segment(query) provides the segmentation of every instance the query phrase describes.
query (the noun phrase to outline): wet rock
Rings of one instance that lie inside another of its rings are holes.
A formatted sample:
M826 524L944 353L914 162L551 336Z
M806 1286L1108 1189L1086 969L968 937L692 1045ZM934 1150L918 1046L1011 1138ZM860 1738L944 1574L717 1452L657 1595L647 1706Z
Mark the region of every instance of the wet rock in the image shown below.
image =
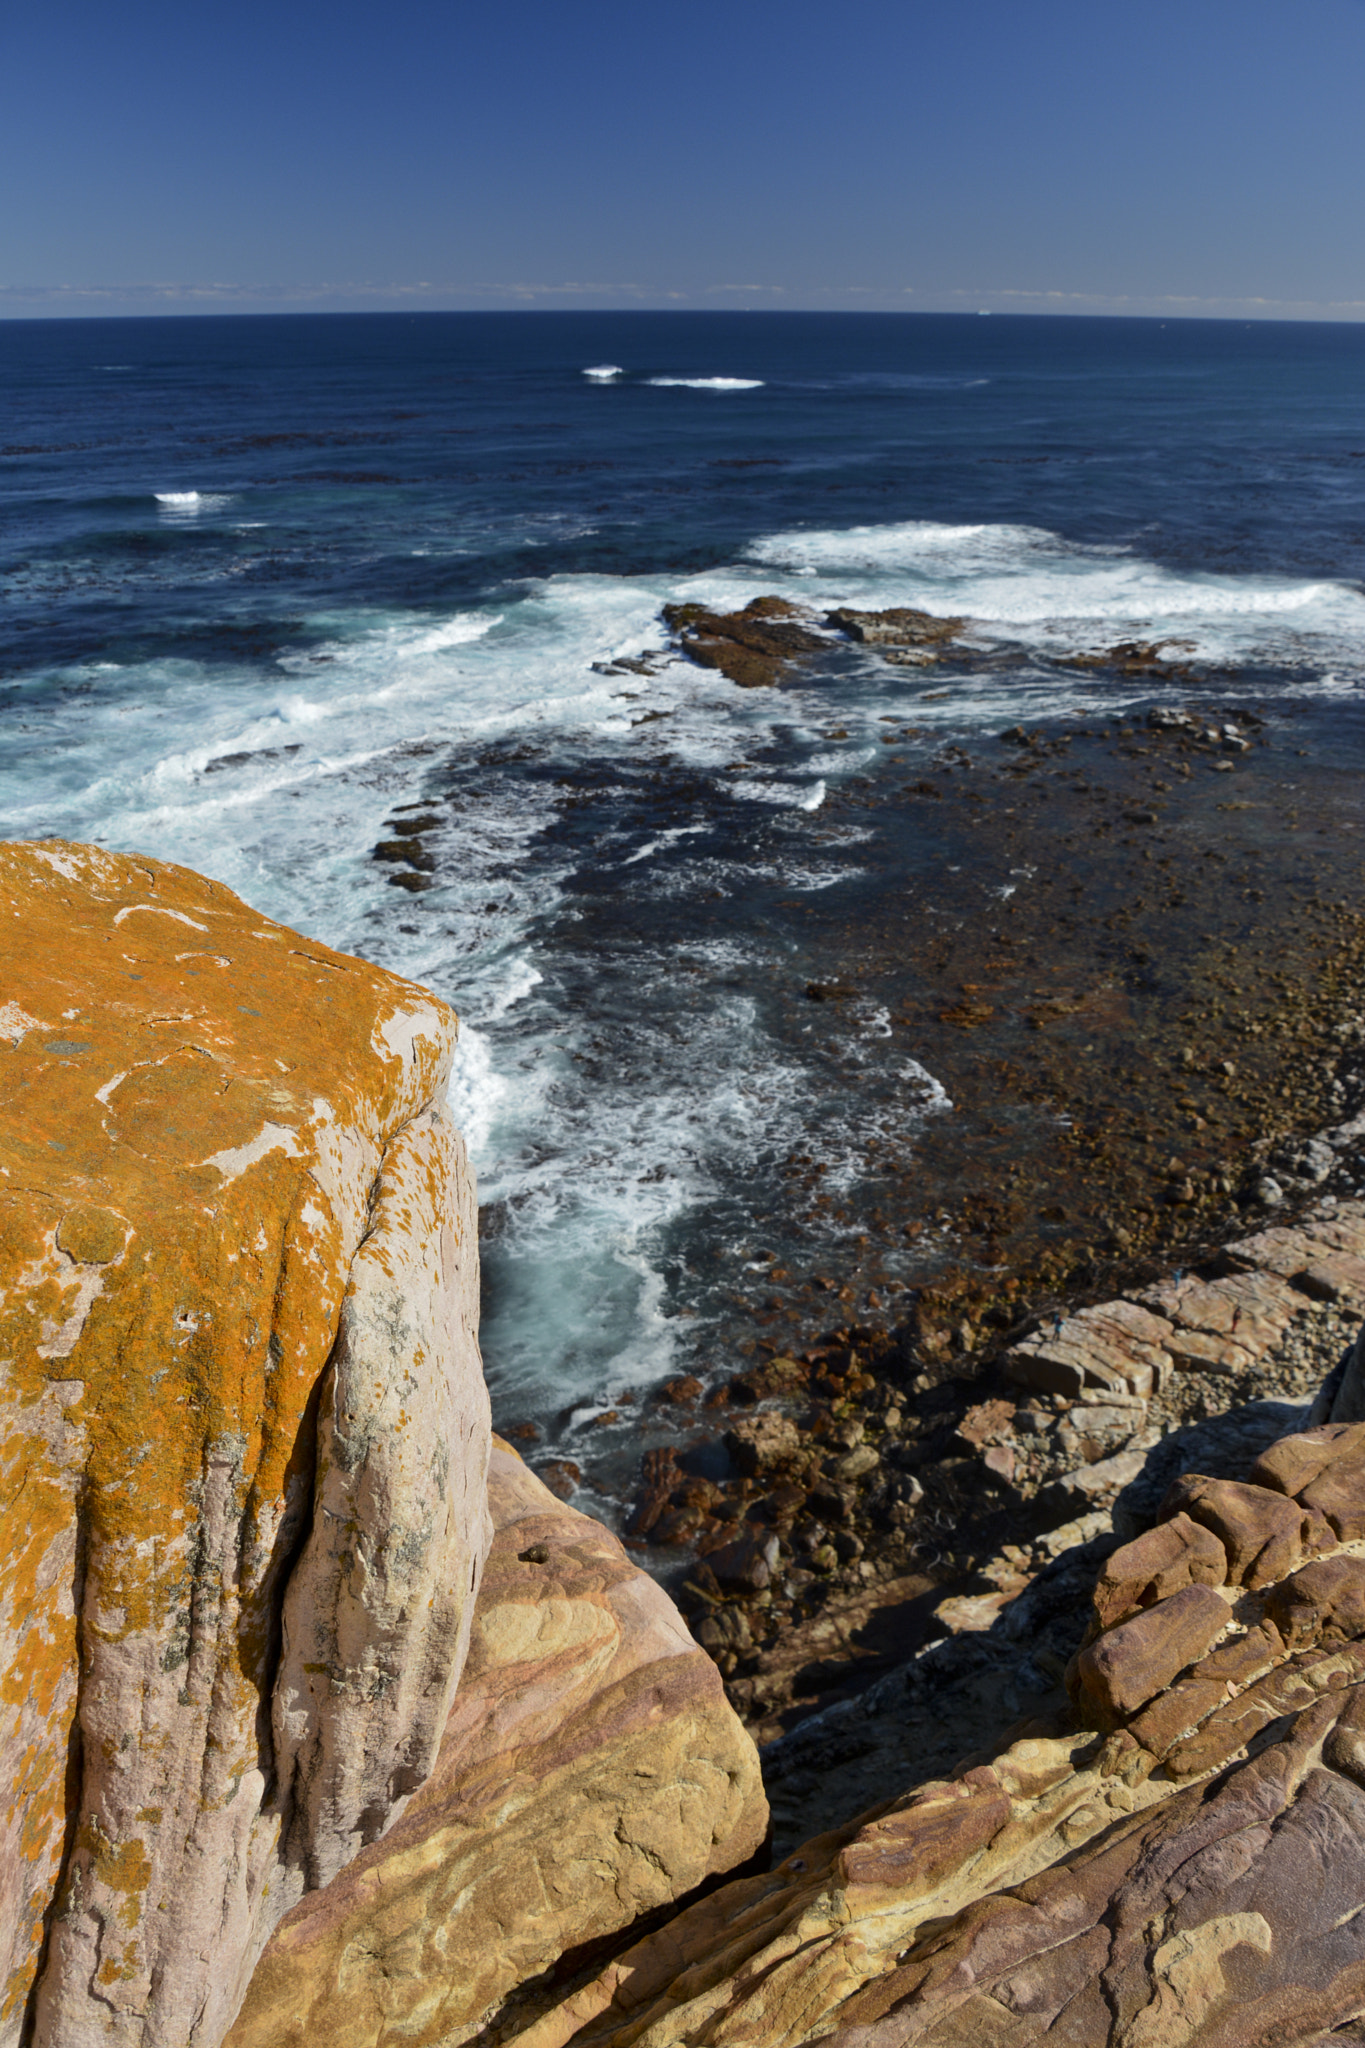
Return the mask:
M686 656L701 666L719 670L742 688L775 685L793 661L826 645L824 638L802 622L809 616L784 599L767 595L753 600L740 611L720 615L699 604L670 604L663 607L663 617Z
M693 1375L680 1375L666 1381L660 1389L658 1398L662 1404L684 1407L695 1405L702 1397L704 1389L701 1381Z
M562 1459L549 1459L536 1466L537 1475L554 1495L563 1500L568 1500L581 1483L582 1469L573 1461Z
M706 1561L723 1591L729 1593L749 1593L761 1591L769 1586L780 1555L780 1541L773 1532L747 1534L706 1553Z
M951 640L961 633L966 623L964 618L940 617L912 608L891 608L880 611L863 611L841 606L826 613L825 622L859 643L879 647L927 649Z

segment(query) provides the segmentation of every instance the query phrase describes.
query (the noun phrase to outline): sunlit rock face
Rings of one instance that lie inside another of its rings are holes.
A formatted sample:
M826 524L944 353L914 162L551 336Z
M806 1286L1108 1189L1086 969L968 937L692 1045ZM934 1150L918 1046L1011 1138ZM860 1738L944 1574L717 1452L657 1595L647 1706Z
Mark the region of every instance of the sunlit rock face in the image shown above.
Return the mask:
M459 1678L490 1529L486 1503L489 1415L478 1355L475 1199L463 1145L442 1108L456 1022L429 993L260 918L228 891L181 868L55 842L0 847L0 1771L10 1797L0 1812L0 2043L182 2047L221 2040L269 1931L294 1902L385 1831L431 1768Z

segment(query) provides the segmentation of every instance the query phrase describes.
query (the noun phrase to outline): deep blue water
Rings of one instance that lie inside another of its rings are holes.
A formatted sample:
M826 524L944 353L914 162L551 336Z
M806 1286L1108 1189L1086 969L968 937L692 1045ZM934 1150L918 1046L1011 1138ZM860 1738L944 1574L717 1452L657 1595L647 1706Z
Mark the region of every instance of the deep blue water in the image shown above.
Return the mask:
M924 752L1019 717L1123 705L1122 686L1059 669L1056 657L1134 637L1180 639L1204 668L1254 671L1260 689L1316 705L1315 743L1358 761L1365 613L1365 327L949 316L550 314L24 322L0 326L0 832L83 837L184 861L218 875L268 912L432 983L467 1020L455 1097L475 1147L491 1219L485 1353L501 1411L588 1413L708 1354L728 1288L775 1223L776 1168L812 1135L855 1196L870 1136L942 1111L933 1073L886 1052L883 1020L861 1017L866 1084L844 1063L836 1080L767 998L774 975L806 971L801 902L914 886L916 853L826 803L852 778L880 775L879 727L914 714ZM795 688L748 692L678 661L606 674L615 658L665 646L657 610L670 598L736 604L771 590L811 604L907 604L969 616L983 665L937 701L922 676L834 642ZM402 818L433 818L419 889L406 889L373 850Z

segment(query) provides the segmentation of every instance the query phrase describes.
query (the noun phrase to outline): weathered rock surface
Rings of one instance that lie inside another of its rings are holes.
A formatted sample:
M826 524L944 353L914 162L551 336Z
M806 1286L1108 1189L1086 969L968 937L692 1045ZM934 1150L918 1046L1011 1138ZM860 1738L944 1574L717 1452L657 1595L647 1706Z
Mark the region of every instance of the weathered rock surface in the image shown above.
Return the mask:
M1299 1496L1329 1483L1348 1499L1358 1431L1338 1428L1293 1436L1262 1455L1258 1475L1278 1474L1284 1489L1192 1476L1182 1495L1191 1508L1110 1555L1095 1591L1095 1638L1075 1666L1076 1719L1044 1725L802 1847L770 1874L733 1883L693 1906L501 2039L528 2048L722 2048L832 2041L844 2048L1005 2048L1045 2040L1078 2048L1245 2048L1356 2039L1365 1995L1365 1547L1345 1546ZM978 1637L946 1644L958 1661L988 1654ZM1268 1583L1270 1560L1295 1567ZM1010 1630L1008 1606L991 1632Z
M430 1766L452 1702L489 1535L485 1502L488 1415L478 1353L474 1198L462 1144L441 1108L455 1026L429 993L268 922L223 888L177 867L54 842L0 848L0 1125L0 1771L11 1793L0 1818L0 2042L66 2048L216 2044L232 2018L261 1943L302 1890L383 1832Z
M753 1856L768 1826L757 1752L728 1704L714 1663L692 1642L671 1603L606 1530L558 1501L511 1451L495 1447L490 1468L490 1502L496 1533L476 1607L471 1651L434 1771L382 1842L362 1852L326 1889L308 1895L279 1927L261 1960L227 2048L284 2048L325 2039L336 2048L461 2042L489 2023L508 1994L551 1968L565 1952L606 1936Z

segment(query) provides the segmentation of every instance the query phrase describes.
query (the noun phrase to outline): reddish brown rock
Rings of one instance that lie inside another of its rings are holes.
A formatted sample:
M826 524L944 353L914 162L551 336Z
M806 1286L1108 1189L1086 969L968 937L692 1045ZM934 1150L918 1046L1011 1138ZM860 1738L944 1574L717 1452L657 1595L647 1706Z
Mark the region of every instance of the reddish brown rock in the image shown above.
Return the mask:
M1229 1620L1229 1606L1210 1586L1191 1584L1107 1632L1081 1652L1076 1669L1080 1696L1104 1727L1137 1711L1205 1653Z
M1329 1424L1280 1439L1259 1456L1249 1475L1251 1482L1295 1498L1336 1460L1343 1460L1349 1470L1359 1469L1365 1478L1365 1423L1349 1424Z
M1290 1649L1296 1650L1310 1643L1353 1640L1365 1634L1365 1559L1349 1555L1323 1558L1299 1570L1273 1588L1267 1600L1266 1612Z
M909 1880L927 1888L960 1871L995 1840L1011 1818L1011 1802L994 1772L984 1769L970 1772L968 1781L933 1787L884 1818L867 1823L839 1856L837 1869L845 1886L864 1890L902 1886Z
M1150 1607L1186 1585L1199 1584L1215 1587L1226 1583L1227 1557L1215 1533L1190 1519L1189 1515L1180 1512L1113 1553L1102 1568L1093 1597L1096 1616L1101 1629L1107 1629L1141 1609Z
M828 643L810 627L799 607L777 596L765 596L753 600L740 611L718 614L695 602L663 606L663 616L688 658L702 666L719 670L742 688L763 687L777 683L785 669L802 654L818 651Z
M0 1767L10 1796L0 1820L0 2041L15 2042L31 1996L34 2048L212 2048L230 2019L261 1941L304 1885L383 1831L430 1765L458 1675L488 1534L483 1492L489 1422L475 1336L478 1286L473 1181L443 1107L455 1020L429 993L264 920L223 887L162 863L54 842L0 847L4 1174L0 1182L0 1608Z
M375 2048L400 2041L418 2048L464 2039L518 1986L551 1969L564 1953L606 1936L752 1856L763 1840L767 1814L755 1748L727 1703L716 1666L694 1644L671 1602L601 1526L557 1502L511 1451L494 1448L488 1489L496 1533L477 1604L470 1655L434 1770L393 1830L286 1918L261 1959L227 2048Z
M1186 1474L1171 1486L1160 1509L1163 1519L1182 1512L1208 1529L1219 1539L1227 1556L1229 1582L1253 1588L1268 1585L1296 1568L1304 1559L1334 1548L1336 1539L1322 1514L1268 1489L1251 1484Z
M1332 1424L1283 1440L1269 1449L1258 1462L1252 1474L1261 1484L1292 1494L1306 1510L1322 1515L1342 1543L1365 1539L1365 1423Z

